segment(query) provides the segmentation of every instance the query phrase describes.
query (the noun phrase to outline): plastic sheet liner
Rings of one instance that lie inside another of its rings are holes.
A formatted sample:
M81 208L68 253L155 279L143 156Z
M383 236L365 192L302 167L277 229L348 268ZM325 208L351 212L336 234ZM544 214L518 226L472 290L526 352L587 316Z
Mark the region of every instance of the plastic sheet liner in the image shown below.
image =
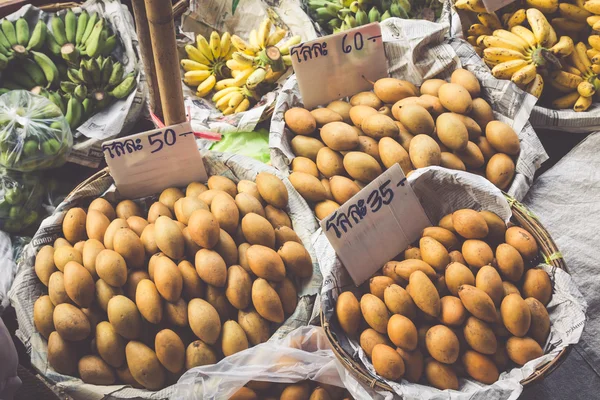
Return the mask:
M405 399L437 400L446 399L472 400L477 399L513 400L518 398L524 388L519 382L530 375L536 368L555 358L560 351L568 345L578 343L585 323L586 302L570 275L564 271L544 264L539 265L550 275L554 288L552 300L547 306L551 322L551 332L544 348L546 354L525 364L522 368L515 368L500 374L500 380L491 385L485 385L470 379L459 378L459 391L449 390L441 391L429 386L411 383L404 380L400 382L384 381ZM447 170L439 167L431 167L418 170L407 179L423 206L431 221L438 221L442 216L462 208L471 208L477 210L488 210L494 212L506 221L510 218L510 207L501 192L484 178L464 172ZM326 319L339 339L342 346L354 359L364 364L375 377L373 366L357 341L346 337L334 317L336 300L340 293L347 290L354 290L355 286L323 233L319 231L314 236L313 243L324 279L324 284L321 297L321 306ZM579 268L579 264L575 263L568 266L573 269Z

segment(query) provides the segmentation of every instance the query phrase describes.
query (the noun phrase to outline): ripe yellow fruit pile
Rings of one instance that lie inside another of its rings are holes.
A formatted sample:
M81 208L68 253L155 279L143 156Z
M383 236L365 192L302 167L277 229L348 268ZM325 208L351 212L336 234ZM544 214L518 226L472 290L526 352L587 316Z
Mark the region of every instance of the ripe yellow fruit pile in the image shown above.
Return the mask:
M500 79L510 79L523 89L539 98L542 104L547 104L559 109L572 108L576 111L585 111L592 105L594 95L600 86L599 74L600 68L600 0L578 0L571 2L564 2L556 0L526 0L521 4L512 4L494 13L488 13L480 0L458 0L454 5L459 9L477 13L478 23L471 25L467 31L467 39L490 67L494 76Z
M231 36L226 32L220 36L217 32L213 31L208 42L202 35L197 35L197 46L187 45L185 49L189 58L181 61L184 72L184 82L190 86L197 86L196 96L205 97L214 90L212 100L217 108L225 115L245 111L265 93L272 88L273 84L283 75L291 64L290 47L300 43L300 36L294 36L281 44L288 31L278 27L271 33L272 23L267 17L261 24L258 30L252 30L248 42L236 35Z
M497 382L500 373L513 365L520 366L544 354L543 349L550 331L550 319L546 307L552 296L551 280L545 271L534 267L538 246L534 237L527 231L517 226L507 228L503 220L492 212L463 209L441 218L438 227L425 228L417 247L411 247L387 264L358 290L341 293L336 301L336 321L344 333L360 343L361 348L371 360L377 374L386 379L396 381L403 379L416 383L424 376L428 384L437 388L458 390L458 377L467 377L485 384Z
M515 159L520 153L520 138L510 126L495 119L491 106L480 95L480 84L475 75L463 68L453 72L449 83L441 79L425 80L419 88L409 82L393 78L383 78L375 82L373 92L361 92L351 97L349 101L337 100L311 111L298 107L287 110L284 115L286 125L295 135L291 141L291 147L296 157L292 160L290 181L297 191L310 203L314 204L317 218L324 218L357 193L386 169L398 163L407 175L414 169L435 166L472 172L484 176L500 189L508 189L515 175Z
M295 383L278 383L263 381L251 381L235 393L229 400L268 399L293 400L297 399L318 400L348 400L353 399L347 390L340 387L320 382L314 382L306 380ZM291 358L283 362L292 365L298 361Z
M298 299L295 278L310 278L314 272L311 257L294 231L287 212L288 193L284 183L274 175L262 172L257 175L256 182L243 180L236 184L224 176L211 176L206 185L196 182L190 183L184 192L177 188L166 188L146 213L132 200L124 200L114 206L103 198L94 199L87 209L73 207L65 215L61 238L39 250L35 262L35 273L49 291L34 303L33 317L36 329L48 342L48 362L53 369L65 375L78 376L87 384L110 385L118 382L157 391L167 385L171 374L179 375L190 368L215 363L222 358L267 341L277 327L296 310Z

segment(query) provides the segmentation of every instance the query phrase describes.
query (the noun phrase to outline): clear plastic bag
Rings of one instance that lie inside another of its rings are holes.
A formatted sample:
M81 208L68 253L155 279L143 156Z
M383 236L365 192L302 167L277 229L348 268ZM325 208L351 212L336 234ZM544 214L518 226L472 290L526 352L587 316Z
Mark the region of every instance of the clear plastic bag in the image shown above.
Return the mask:
M0 230L12 233L21 232L38 221L40 214L43 197L45 190L43 182L40 175L35 173L21 173L17 171L11 171L4 169L0 169Z
M15 90L0 96L0 166L10 169L25 172L57 167L65 163L73 142L72 134L68 124L60 109L46 98L21 90Z

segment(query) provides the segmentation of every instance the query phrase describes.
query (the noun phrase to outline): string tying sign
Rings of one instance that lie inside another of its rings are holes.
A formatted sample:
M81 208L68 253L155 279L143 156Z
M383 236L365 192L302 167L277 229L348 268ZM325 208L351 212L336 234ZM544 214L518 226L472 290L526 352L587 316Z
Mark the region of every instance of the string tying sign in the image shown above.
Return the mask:
M380 27L379 23L373 23L339 33L319 38L309 42L305 42L291 49L292 64L296 75L305 108L313 108L331 101L373 88L370 82L388 76L387 66Z
M201 156L196 144L193 131L189 122L161 128L105 142L101 145L111 174L119 191L123 196L131 198L139 198L159 192L168 187L179 186L184 186L194 181L206 181L207 176Z
M399 165L395 164L359 192L333 213L321 221L321 226L326 236L355 283L359 285L371 276L387 262L404 250L421 236L423 229L431 225L429 220Z

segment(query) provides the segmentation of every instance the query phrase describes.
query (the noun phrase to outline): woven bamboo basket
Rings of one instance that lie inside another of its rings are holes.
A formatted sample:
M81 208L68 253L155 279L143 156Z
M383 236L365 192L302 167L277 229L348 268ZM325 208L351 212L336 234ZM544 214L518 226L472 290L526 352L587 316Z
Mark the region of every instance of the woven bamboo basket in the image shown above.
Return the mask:
M559 268L569 272L562 256L548 232L543 226L537 217L522 204L510 196L504 194L511 208L512 214L511 223L527 230L536 238L540 251L538 258L532 262L544 262L554 268ZM371 374L358 359L355 359L343 349L339 343L335 333L333 332L321 309L321 323L338 359L351 373L363 383L373 388L377 388L389 391L394 390L381 379ZM520 382L525 387L542 381L551 373L567 358L572 346L568 345L554 359L540 366L531 375Z

